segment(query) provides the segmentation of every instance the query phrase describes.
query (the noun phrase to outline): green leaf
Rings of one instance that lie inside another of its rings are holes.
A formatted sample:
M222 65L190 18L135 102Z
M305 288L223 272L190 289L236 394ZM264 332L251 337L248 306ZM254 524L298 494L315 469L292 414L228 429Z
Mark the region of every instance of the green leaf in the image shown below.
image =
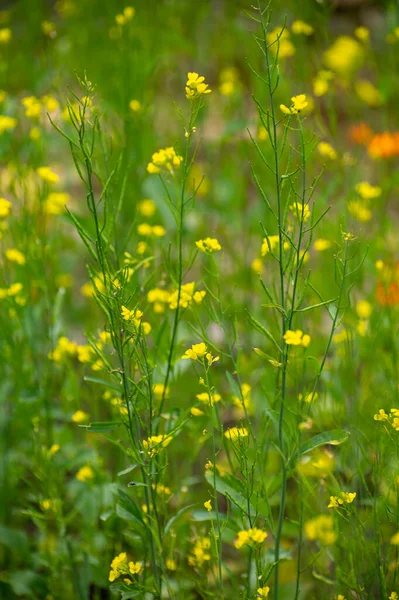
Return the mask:
M170 530L174 523L176 522L183 516L189 512L195 507L199 505L197 504L193 504L185 507L184 507L177 512L177 514L170 518L168 522L165 527L164 534L166 535Z
M117 422L110 421L108 422L98 422L92 423L88 425L79 425L79 427L84 428L88 431L94 433L99 433L108 432L113 430L117 428L121 425L121 421Z
M121 390L121 386L114 384L111 383L105 380L98 378L89 376L85 376L83 381L85 381L98 384L103 385L108 388L112 389L118 392L122 391Z
M226 371L226 376L229 382L230 387L233 394L234 395L240 399L241 399L242 395L240 391L240 388L238 384L230 372Z
M15 552L19 555L25 555L28 551L28 542L27 538L25 534L19 530L0 525L0 543Z
M308 441L299 448L298 455L300 456L309 452L320 446L328 444L333 445L338 445L343 443L347 440L351 433L346 431L340 430L334 430L329 432L324 432L315 436Z

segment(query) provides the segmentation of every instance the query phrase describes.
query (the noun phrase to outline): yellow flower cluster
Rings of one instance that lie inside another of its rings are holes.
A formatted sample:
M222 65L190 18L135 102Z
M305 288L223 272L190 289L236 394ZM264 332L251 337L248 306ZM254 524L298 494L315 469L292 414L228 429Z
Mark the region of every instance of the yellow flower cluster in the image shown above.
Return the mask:
M45 209L46 213L52 215L57 215L65 213L65 206L69 201L69 194L63 193L52 192L48 196L45 201Z
M355 185L355 190L358 194L363 200L369 200L377 198L381 195L382 191L380 186L374 186L367 182L363 181Z
M391 408L389 416L384 409L379 409L378 413L374 414L374 420L384 422L389 422L393 428L397 431L399 431L399 409Z
M142 236L151 237L162 237L164 236L166 232L164 227L160 225L156 225L152 226L150 224L146 223L142 223L138 225L137 230L138 234Z
M282 27L276 27L273 31L267 34L267 42L269 45L270 51L274 54L276 54L278 49L279 58L281 59L293 56L295 53L295 48L291 40L290 33L287 29L282 30Z
M296 20L292 23L291 28L291 32L295 35L300 35L302 34L308 36L312 35L314 33L314 29L312 26L301 20Z
M258 597L263 598L267 598L269 594L270 590L271 589L267 586L265 586L257 588L257 591Z
M211 554L210 550L211 546L209 537L202 537L197 539L194 546L192 550L192 554L188 557L188 561L189 565L196 567L202 567L205 562L211 560Z
M325 158L329 158L331 160L335 160L339 157L336 151L333 147L332 145L327 142L322 141L317 145L317 149L321 156Z
M24 265L26 262L25 255L17 249L13 248L11 248L6 250L5 255L8 260L12 262L14 262L20 265Z
M76 475L76 479L80 481L85 483L89 481L94 478L94 472L93 470L90 466L86 465L82 467L81 467L77 473Z
M8 297L15 297L15 301L22 306L25 304L26 300L24 297L19 295L23 288L23 284L18 282L12 284L7 288L0 288L0 301Z
M227 439L231 441L235 441L248 437L249 433L247 428L243 427L242 428L232 427L225 431L224 435Z
M151 325L147 322L142 321L143 314L141 310L136 309L130 310L123 305L121 308L121 315L123 319L128 322L133 324L137 329L141 328L144 334L144 335L148 335L151 331Z
M326 546L334 544L337 538L337 535L334 529L334 518L330 515L322 514L306 522L304 527L307 538L312 541L319 541L321 544Z
M265 540L267 536L267 532L260 529L255 528L251 528L251 529L239 531L237 537L234 542L234 546L238 549L242 548L244 545L248 545L261 544Z
M330 496L330 501L328 505L328 508L338 508L346 503L347 504L349 504L353 502L356 497L356 492L350 493L352 492L341 492L340 496Z
M364 50L361 44L354 39L348 36L340 36L335 41L325 52L323 57L324 63L327 67L338 74L343 77L348 77L361 66L364 58Z
M311 212L307 204L303 204L298 202L295 202L289 206L289 208L293 215L297 217L301 222L301 220L305 223L307 222L311 214Z
M187 78L185 90L186 94L186 98L192 100L200 97L203 95L211 93L208 84L205 83L205 77L201 76L197 73L193 72L189 72Z
M179 307L184 308L190 307L193 302L197 304L201 303L207 292L203 290L199 291L195 291L195 282L191 282L181 286L180 294ZM178 303L178 290L176 290L170 294L168 302L171 310L176 310Z
M0 115L0 134L1 136L4 132L14 130L17 125L17 120L14 118L7 115Z
M148 456L152 457L159 452L164 448L169 445L172 440L171 436L164 434L152 436L142 442L143 446L148 452Z
M208 392L204 392L196 395L196 397L200 402L208 404L210 406L215 406L213 405L221 400L221 395L216 393L212 393L210 396Z
M311 337L307 334L305 334L300 330L291 331L293 330L287 330L283 337L286 344L289 345L308 347L311 340Z
M126 576L139 574L142 570L142 566L140 562L134 562L132 561L128 562L127 555L124 551L117 556L116 556L111 563L111 569L109 575L109 581L112 582L122 575L126 575ZM128 579L124 579L125 583L130 584L132 580Z
M43 167L39 167L36 171L40 178L47 182L48 183L52 183L50 184L57 183L59 180L59 176L47 166L41 166Z
M174 174L175 169L179 168L183 160L182 156L176 154L174 147L168 147L155 152L152 156L152 160L147 166L147 172L151 174L155 174L165 172L170 174Z
M115 20L118 25L122 26L124 25L133 19L135 15L135 9L129 6L124 8L123 13L118 14L115 16Z
M291 97L292 106L288 107L283 104L280 105L280 110L285 114L290 115L299 113L308 106L308 102L305 94L301 94L296 96Z
M195 242L197 247L203 252L206 253L212 253L221 250L221 246L217 239L208 237Z
M165 305L169 303L170 293L169 291L159 288L154 288L148 292L147 297L148 302L151 304L155 313L161 313L165 312Z
M195 360L201 362L205 364L205 358L209 367L215 362L219 361L219 356L215 357L212 356L204 342L202 342L197 344L193 344L191 348L186 351L182 358L183 359L188 359Z

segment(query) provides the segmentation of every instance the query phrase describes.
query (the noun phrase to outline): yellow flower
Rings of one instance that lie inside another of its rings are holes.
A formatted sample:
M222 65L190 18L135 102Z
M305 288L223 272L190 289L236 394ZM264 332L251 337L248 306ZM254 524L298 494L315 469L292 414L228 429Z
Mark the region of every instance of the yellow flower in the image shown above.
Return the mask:
M301 392L298 396L298 398L301 402L302 400L305 402L310 404L312 402L318 399L318 393L316 392L310 392L310 393L303 395Z
M0 44L8 44L12 37L12 33L10 29L8 28L1 28L0 31Z
M215 406L213 405L221 400L221 395L216 393L212 393L210 397L208 392L204 392L196 395L196 398L201 402L209 404L211 406Z
M399 532L398 532L391 538L390 543L393 545L399 545Z
M249 433L247 428L242 428L232 427L225 431L224 435L227 439L231 441L235 441L248 437Z
M383 103L383 99L379 91L371 82L367 80L362 79L355 82L355 90L359 98L366 104L371 107L378 107Z
M377 412L374 416L374 420L379 421L388 421L389 419L389 418L384 409L379 409L378 414Z
M11 210L12 203L4 198L0 198L0 218L3 218L8 216Z
M393 590L389 597L389 600L398 600L398 594L394 591Z
M46 95L41 98L41 101L45 107L48 112L53 112L59 108L59 104L58 102L53 96L49 95Z
M17 125L17 121L15 118L5 115L0 115L0 135L7 131L13 130Z
M357 303L356 307L356 311L360 319L368 319L370 316L372 312L372 308L371 304L367 301L366 300L362 300Z
M72 416L72 421L79 424L87 420L88 418L88 414L81 410L77 410Z
M369 200L374 199L380 196L382 192L381 187L372 185L364 181L359 183L355 185L355 190L363 200Z
M161 173L162 171L170 174L174 174L175 169L180 167L183 160L183 157L176 154L174 147L168 147L155 152L152 156L152 160L147 166L147 173L154 174Z
M6 258L12 262L15 262L20 265L24 265L26 261L24 254L22 253L18 250L14 248L6 250L5 254Z
M369 40L370 34L370 30L363 26L359 26L361 27L356 28L354 33L357 38L361 41L366 42Z
M150 436L147 440L143 440L142 444L145 449L148 450L148 454L151 458L153 456L167 446L172 441L172 437L165 434L159 434L161 435Z
M320 252L324 251L330 248L332 245L331 241L324 239L320 238L316 240L315 240L313 244L313 247L315 251Z
M307 347L311 340L310 336L308 334L304 334L301 330L292 331L294 330L287 330L283 337L287 345L293 345L297 346L301 345Z
M204 83L206 77L200 76L194 72L189 72L187 77L188 77L186 84L185 90L187 99L195 99L203 95L211 93L208 84Z
M209 513L212 509L212 506L210 498L208 501L204 502L204 506Z
M305 94L301 94L291 98L292 106L289 108L282 104L280 106L281 111L286 114L297 114L299 113L308 106L308 102Z
M211 560L210 545L210 537L202 537L197 540L192 550L192 554L188 557L188 561L191 566L199 567L203 566L204 562Z
M52 38L55 37L56 33L56 28L54 23L46 20L41 23L41 28L43 33L48 36Z
M334 530L334 521L332 516L322 514L310 520L305 523L305 533L309 540L313 541L317 540L323 545L333 545L337 539L337 535Z
M50 456L52 456L58 452L60 448L61 447L57 444L53 444L48 451Z
M279 59L281 59L293 56L295 53L295 48L290 38L290 34L288 30L281 27L276 27L273 31L267 34L267 43L269 44L270 50L273 54L279 53Z
M132 99L129 104L129 106L132 111L136 113L141 111L142 107L140 102L136 99Z
M187 359L198 360L202 358L207 354L208 350L206 345L204 342L200 342L202 343L192 345L191 349L186 350L185 354L182 357L182 359Z
M238 70L234 67L229 67L222 70L220 74L220 82L219 91L222 95L226 96L230 96L232 95L241 88L241 83L240 83Z
M195 417L201 416L205 414L204 412L196 407L192 407L190 410L190 413Z
M239 531L236 539L234 542L234 546L238 549L245 545L261 544L265 540L267 536L267 532L256 528L251 528L251 529Z
M305 22L300 20L297 20L293 22L291 26L291 30L294 35L298 35L303 34L307 36L309 36L313 34L314 30L314 28L310 25Z
M298 202L294 202L293 204L289 206L290 211L301 220L305 223L306 222L307 222L311 214L311 212L307 204L303 204Z
M171 571L176 571L177 569L177 565L175 560L168 558L170 559L166 559L165 564L167 569Z
M326 142L322 141L317 145L317 149L321 156L328 158L331 160L336 160L338 156L338 155L336 151L332 146L332 145Z
M356 219L361 222L367 222L371 220L372 216L372 211L367 207L363 205L361 201L355 200L348 203L348 210L351 215Z
M159 313L163 313L165 310L165 305L169 302L170 294L167 290L164 290L160 288L154 288L148 292L147 297L148 302L153 305L154 312Z
M279 235L271 235L266 238L264 238L262 243L261 250L261 255L262 257L266 255L271 249L272 253L278 247L279 243ZM270 250L269 248L270 245Z
M324 53L324 63L328 68L342 76L349 77L355 70L361 66L364 58L364 51L362 45L354 39L348 36L340 36L335 41Z
M208 237L206 238L195 242L197 247L203 252L206 253L212 253L221 250L221 246L216 238L212 238Z
M320 97L324 95L328 92L329 88L329 83L334 77L334 72L327 70L320 70L313 81L313 91L315 96Z
M33 96L23 97L21 101L26 110L25 111L25 115L29 118L35 118L39 117L42 111L42 105L40 101L37 97Z
M32 127L29 132L29 136L31 140L36 141L40 139L41 135L41 131L39 127Z
M267 586L263 586L265 587L260 587L257 589L257 593L260 598L267 598L269 594L270 590L271 589Z
M155 214L156 210L156 205L154 201L150 199L143 199L143 200L139 202L137 208L141 215L145 217L151 217Z
M36 171L39 176L40 177L45 181L49 183L57 183L59 180L59 176L48 167L46 166L42 166L44 167L39 167Z
M136 562L130 561L128 565L129 567L129 573L132 574L137 574L141 572L142 568L142 566L140 562Z
M82 467L81 467L76 475L76 479L77 479L82 482L86 482L94 478L94 474L93 470L90 466L86 465Z
M69 201L70 198L68 193L63 193L52 192L48 196L45 202L45 209L47 214L56 215L63 214L65 211L65 206Z

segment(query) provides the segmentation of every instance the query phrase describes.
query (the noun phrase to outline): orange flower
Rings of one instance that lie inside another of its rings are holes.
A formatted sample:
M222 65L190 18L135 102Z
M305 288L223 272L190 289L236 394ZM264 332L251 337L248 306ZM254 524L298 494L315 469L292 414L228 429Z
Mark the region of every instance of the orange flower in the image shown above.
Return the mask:
M393 156L399 156L399 132L382 132L374 135L371 140L368 146L368 152L372 158L390 158Z
M392 306L399 305L399 262L394 265L385 265L381 272L381 277L377 280L376 295L376 301L382 306Z
M351 126L349 130L349 136L351 140L357 144L362 145L367 145L373 137L373 132L369 125L363 122L361 122Z

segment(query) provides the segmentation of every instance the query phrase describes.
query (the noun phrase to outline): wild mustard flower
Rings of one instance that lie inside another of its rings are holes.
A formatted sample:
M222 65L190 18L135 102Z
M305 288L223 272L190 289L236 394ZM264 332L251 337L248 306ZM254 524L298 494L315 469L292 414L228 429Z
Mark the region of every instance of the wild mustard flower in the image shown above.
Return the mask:
M193 303L197 304L201 303L206 294L206 290L199 290L195 291L195 282L190 282L181 286L180 294L179 307L184 308L190 307ZM175 310L177 308L179 296L178 290L173 291L175 292L171 292L168 299L169 307L171 310Z
M82 482L87 482L94 478L94 472L93 470L90 466L86 465L80 468L76 475L76 479L77 479Z
M210 561L212 557L210 551L211 545L209 537L200 537L195 543L194 547L191 554L188 558L188 562L191 566L199 568L203 566L205 562Z
M390 543L393 545L399 546L399 532L396 533L396 534L391 537Z
M273 31L269 32L266 37L269 48L272 53L276 54L278 49L279 58L282 59L290 57L294 55L296 50L291 40L290 33L287 28L283 29L280 25L280 27L276 27Z
M40 178L49 183L54 184L58 182L59 180L59 176L47 166L41 166L43 167L39 167L36 171Z
M214 406L215 403L218 403L221 399L221 395L216 393L212 393L210 396L208 392L203 392L198 394L197 393L196 397L199 401L209 405L210 406Z
M320 238L313 242L313 246L314 250L318 252L322 252L332 247L332 241Z
M312 35L314 33L314 29L312 26L305 22L300 20L296 20L292 23L291 28L291 32L295 35L300 35L302 34L308 36Z
M356 492L351 493L349 492L341 492L340 496L330 496L330 500L328 506L328 508L337 508L343 505L345 504L343 503L349 504L353 502L356 497Z
M298 202L295 202L289 206L289 208L293 215L297 217L305 223L308 221L311 214L311 212L307 204L303 204Z
M355 90L358 97L366 104L371 107L379 107L383 102L383 98L379 90L375 87L373 83L365 79L360 79L355 82Z
M6 199L4 198L0 198L0 218L3 218L8 217L11 211L12 203Z
M270 587L268 586L265 586L257 588L257 593L259 598L267 598L269 594L270 590Z
M279 243L279 235L271 235L266 238L264 238L262 243L261 250L261 255L262 257L266 255L271 249L272 253L278 247Z
M207 346L203 341L198 344L194 344L190 349L188 349L182 357L182 359L198 360L202 362L206 359L209 366L215 362L219 360L219 357L213 357L211 353L209 352Z
M349 77L361 66L364 59L364 50L361 44L356 40L348 36L339 36L334 42L324 53L323 60L325 65L330 69L343 77Z
M211 501L210 499L205 502L204 501L204 506L208 512L212 511L212 506Z
M322 141L317 144L317 149L321 156L325 158L329 158L331 160L336 160L338 156L337 152L336 151L333 147L332 145L327 142Z
M156 454L169 445L172 440L171 436L164 434L157 435L151 436L147 439L142 442L144 449L148 451L148 455L151 459Z
M140 573L142 569L141 563L139 562L128 561L126 551L116 556L111 563L111 569L109 575L109 581L111 582L115 581L119 577L125 575L135 575ZM130 583L130 580L127 581Z
M307 538L312 541L319 541L321 544L326 546L333 545L337 539L337 535L334 528L334 521L332 516L322 514L306 522L304 527Z
M229 440L231 441L235 441L248 437L249 433L247 428L243 427L239 428L237 427L233 427L228 429L228 430L224 432L224 436Z
M315 401L318 397L318 393L316 392L311 392L307 394L302 394L301 392L298 396L298 398L299 400L309 404Z
M381 195L382 191L381 187L372 185L366 181L362 181L355 185L355 190L363 200L371 200L377 198Z
M356 311L359 317L363 319L368 319L371 315L373 308L372 310L372 305L366 300L361 300L363 301L359 301L356 305Z
M202 252L212 254L210 253L216 252L221 250L221 246L217 239L208 237L207 238L196 241L196 245Z
M8 260L12 262L14 262L20 265L24 265L26 262L25 255L17 249L13 248L11 248L6 250L5 255Z
M51 192L47 197L45 201L45 210L47 214L53 215L57 215L65 213L65 206L70 200L69 194L63 193Z
M313 92L316 97L320 97L325 95L328 91L330 86L330 81L334 79L334 72L327 70L320 70L316 75L315 79L313 81Z
M193 72L189 72L187 78L185 90L186 94L186 98L190 100L195 99L207 94L211 93L208 84L205 83L205 77L201 76L197 73Z
M147 198L145 198L138 203L137 208L141 215L145 217L151 217L155 214L156 210L156 206L155 202L151 199Z
M246 545L254 545L263 543L267 536L267 532L260 529L255 528L251 528L251 529L239 531L237 537L234 542L234 546L239 549Z
M361 222L369 222L372 218L372 211L360 201L354 200L348 203L348 210L351 215L356 219Z
M84 422L87 421L88 417L88 414L81 410L77 410L72 416L72 421L79 424Z
M364 42L368 42L370 37L370 31L367 27L361 26L360 26L356 28L354 32L356 37L361 41Z
M25 115L29 118L37 118L40 116L43 107L42 104L38 98L34 96L30 96L28 97L24 97L21 102L25 108Z
M133 111L131 112L137 113L141 111L142 109L141 103L136 99L132 99L129 103L129 108Z
M168 147L155 152L152 156L152 161L147 165L147 169L148 173L153 174L157 174L163 172L174 175L175 170L179 168L183 160L182 156L176 154L174 147Z
M16 128L18 122L16 121L18 120L13 117L12 117L5 115L0 115L0 135L7 131L10 131Z
M241 86L238 70L234 67L230 67L222 70L219 78L220 82L219 89L220 94L227 96L231 96L240 90Z
M9 43L12 37L12 33L11 29L7 28L1 28L0 31L0 44L4 44L4 45Z
M283 337L286 344L291 345L297 346L301 345L307 348L311 340L310 336L308 334L304 334L301 330L292 331L294 330L287 330Z
M292 106L288 107L282 104L280 106L280 110L285 114L290 115L294 114L298 114L309 105L305 94L301 94L296 96L291 97Z
M135 15L135 9L129 6L124 8L123 13L118 14L115 16L115 20L118 25L122 26L124 25L133 19Z

